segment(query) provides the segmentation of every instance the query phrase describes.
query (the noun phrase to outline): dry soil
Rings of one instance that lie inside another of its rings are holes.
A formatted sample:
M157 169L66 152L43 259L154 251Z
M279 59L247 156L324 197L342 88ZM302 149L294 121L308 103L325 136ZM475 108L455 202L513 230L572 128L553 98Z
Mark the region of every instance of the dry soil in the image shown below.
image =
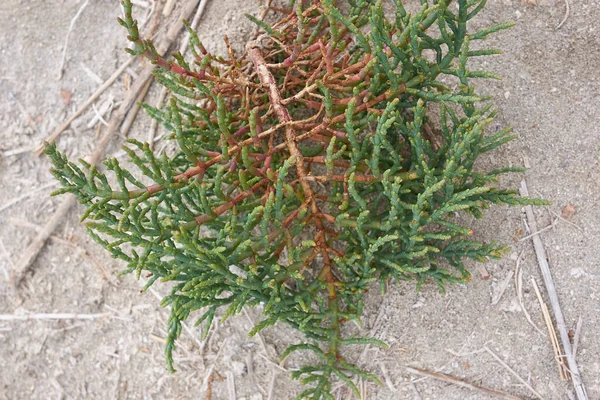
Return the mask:
M301 389L276 363L278 354L301 336L282 326L270 327L261 337L247 338L246 331L259 316L257 309L217 324L202 352L198 349L199 331L184 332L176 353L177 374L166 372L163 355L167 311L161 308L152 292L142 293L134 276L116 277L122 267L87 237L77 218L82 209L74 209L41 253L18 296L9 289L6 278L39 227L48 220L60 200L48 196L53 183L47 159L36 157L30 150L79 107L126 59L124 33L114 20L120 12L117 0L92 0L75 23L68 45L64 77L57 79L68 26L84 1L68 0L2 0L0 10L0 314L49 313L113 313L113 318L60 320L0 321L0 399L205 399L209 372L213 370L212 399L227 399L232 386L238 399L266 399L273 383L273 399L292 399ZM484 67L505 77L502 81L480 83L481 90L492 95L499 111L498 126L512 125L519 138L481 162L486 165L529 165L527 173L504 180L506 185L516 187L525 178L532 194L551 200L553 205L535 210L539 228L550 225L569 203L577 212L541 234L568 327L574 329L579 318L583 321L577 357L590 399L600 399L600 110L600 2L593 0L570 0L570 15L559 31L555 29L565 14L565 0L491 0L475 25L512 20L518 25L493 37L487 44L503 49L506 54L487 58ZM502 260L485 264L490 280L481 279L477 267L471 264L474 278L469 284L449 287L445 295L430 285L417 293L412 282L391 286L386 297L370 294L363 327L391 345L388 350L371 349L352 358L387 381L381 387L369 384L365 386L366 399L488 399L481 393L408 374L405 365L451 374L471 382L531 399L532 393L487 353L476 352L486 345L546 399L567 400L572 389L569 382L561 381L531 279L542 282L531 242L518 240L526 235L521 209L496 207L481 221L471 221L480 239L508 242L513 250ZM258 15L258 3L247 0L210 0L198 32L210 49L223 49L221 37L226 33L239 49L252 31L242 15L247 11ZM86 127L96 113L90 108L59 140L59 146L75 158L87 154L96 141L96 127ZM497 305L490 304L500 285L521 259L524 305L542 334L528 323L520 307L512 280ZM101 110L104 103L121 100L125 87L139 68L136 64L97 100L96 109ZM140 115L130 136L145 139L150 120ZM159 91L153 87L146 101L153 105ZM292 369L303 360L291 358L284 366ZM337 388L337 398L350 398L345 388ZM142 20L149 9L137 7L137 14ZM138 2L163 6L164 0ZM118 155L118 139L109 153Z

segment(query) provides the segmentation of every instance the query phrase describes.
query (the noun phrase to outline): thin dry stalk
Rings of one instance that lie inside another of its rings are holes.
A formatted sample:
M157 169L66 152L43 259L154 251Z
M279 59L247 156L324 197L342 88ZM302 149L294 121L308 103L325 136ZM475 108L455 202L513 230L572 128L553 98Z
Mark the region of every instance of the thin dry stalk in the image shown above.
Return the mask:
M126 136L136 118L139 111L141 107L141 104L149 91L152 81L152 76L150 76L147 83L143 88L136 100L134 104L131 108L121 126L120 131L121 135Z
M158 129L158 120L152 118L151 126L147 138L147 142L150 148L153 149L155 140L156 133ZM161 110L163 104L167 94L168 89L166 87L162 87L158 98L156 102L155 108Z
M519 255L517 259L514 277L515 275L515 288L520 306L527 320L531 326L544 336L546 336L544 332L535 325L533 321L525 306L523 299L523 271L520 265L524 251L524 249Z
M542 233L548 230L553 229L554 229L558 220L559 219L555 219L551 224L531 234L519 239L520 242L529 239Z
M581 378L577 364L573 355L572 348L564 318L550 270L543 244L539 236L534 236L532 239L540 268L551 306L557 325L572 380L578 400L587 400L588 398L584 384ZM525 208L529 225L533 231L537 231L537 226L532 207L528 205ZM520 191L521 196L528 196L529 192L525 181L522 181Z
M72 31L77 20L89 3L89 0L86 0L84 4L80 7L76 14L71 21L65 40L61 62L59 69L59 73L57 78L59 81L62 77L64 72L64 66L66 61L66 57L67 51L70 35Z
M174 8L175 4L175 0L167 0L167 1L163 9L163 15L166 17L170 16Z
M387 369L384 364L383 362L379 362L378 364L382 372L383 378L384 376L384 381L386 385L392 393L396 393L397 389L391 380L388 373Z
M79 245L61 237L51 234L49 239L61 244L80 251L82 256L91 264L97 268L101 273L102 278L109 280L110 283L114 284L114 279L111 275L109 271L99 262L92 257L90 255L87 250ZM23 227L34 230L38 232L42 231L43 227L30 222L18 219L10 218L9 217L8 222L17 226Z
M548 207L548 211L554 215L555 217L568 224L576 228L581 231L583 231L583 228L576 224L564 218L560 215L554 211L549 208Z
M56 182L52 182L32 190L29 190L24 194L9 201L1 206L0 207L0 212L5 210L16 204L21 204L25 200L40 192L46 191L48 189L56 186Z
M368 394L367 383L364 379L360 378L360 386L361 400L367 400L368 398Z
M191 338L198 346L201 351L199 355L203 355L206 344L208 340L208 334L204 341L201 342L196 336L190 327L186 323L182 321L182 326ZM160 301L164 298L151 287L148 290L152 295ZM142 287L146 285L147 282L141 279L140 278L139 282Z
M496 361L508 371L516 378L536 396L539 400L544 400L543 396L542 396L526 381L522 378L507 364L498 356L491 350L485 345L482 349L492 356Z
M208 0L201 0L190 26L191 30L196 30L196 29L203 14L206 6L208 4ZM184 54L187 49L189 45L190 40L190 36L187 31L179 48L180 53Z
M283 366L284 362L284 361L279 362L281 363L277 363L273 361L264 355L259 353L258 356L276 368L284 372L289 373L290 371Z
M228 392L229 400L236 400L236 399L235 378L233 373L231 371L227 371L226 374Z
M564 16L561 22L556 26L555 30L559 30L561 28L568 18L570 14L570 7L569 2L568 0L564 0L566 9L565 12Z
M514 273L513 271L509 271L509 272L505 278L500 284L498 287L497 291L495 294L492 299L491 305L493 306L499 303L504 293L509 285Z
M415 399L418 400L422 400L421 394L420 393L415 383L417 382L411 378L411 379L409 383L412 390L415 396Z
M23 255L12 272L11 279L12 284L15 289L19 286L48 239L58 225L66 219L68 212L76 202L76 198L72 195L67 195L55 213L38 234L24 252ZM106 148L121 124L127 112L131 107L141 91L151 77L152 72L155 67L154 65L147 65L136 82L129 90L119 108L112 116L109 126L105 131L102 138L98 143L93 153L87 158L87 162L91 164L97 164ZM181 17L171 28L156 48L160 54L164 54L172 44L176 37L183 27L183 20L189 18L198 3L199 0L188 0L184 8ZM37 150L43 151L44 146Z
M266 357L271 357L263 337L261 333L259 331L256 336L258 337L261 344L261 346L264 352ZM243 312L252 327L254 327L256 324L252 317L249 314L246 308L247 307L243 307Z
M111 112L113 108L114 104L114 98L111 94L106 101L101 105L99 111L93 103L92 108L95 114L93 118L90 120L86 126L89 129L93 128L99 121L106 126L109 124L104 120L103 115L104 115Z
M14 268L14 263L13 263L9 253L4 245L3 241L0 238L0 251L7 262L7 263L11 269ZM5 281L9 281L10 276L5 266L3 264L3 273L5 280Z
M206 389L208 392L208 383L213 372L222 350L226 344L229 338L225 338L221 344L221 346L218 351L213 362L209 368L206 375L202 385L200 391L204 391Z
M276 382L277 372L275 371L273 371L273 373L272 377L270 381L269 387L267 400L274 400L275 382Z
M49 313L27 314L22 315L8 314L0 314L0 321L18 321L41 320L91 320L115 316L113 312L105 312L103 313L90 314L68 313Z
M10 279L14 289L17 289L48 239L60 223L64 221L70 209L76 202L76 197L70 193L60 204L58 208L50 219L27 247L11 272Z
M537 283L532 276L531 281L533 286L540 305L545 322L548 330L551 343L553 348L555 359L558 365L559 372L561 380L566 380L568 375L563 362L563 357L564 357L561 353L560 345L556 334L548 308L545 303L542 297Z
M45 147L44 142L50 142L55 140L62 132L68 128L73 121L83 114L83 112L95 102L105 90L109 88L122 73L135 59L134 57L130 57L124 64L119 67L103 85L94 92L82 106L70 117L62 124L53 131L52 134L45 138L43 143L34 151L37 156L41 155Z
M412 367L407 367L407 371L413 374L432 378L441 381L449 383L466 388L471 390L475 390L486 394L492 396L503 399L510 400L522 400L522 398L508 394L504 392L499 391L476 385L467 382L458 378L449 375L425 370Z

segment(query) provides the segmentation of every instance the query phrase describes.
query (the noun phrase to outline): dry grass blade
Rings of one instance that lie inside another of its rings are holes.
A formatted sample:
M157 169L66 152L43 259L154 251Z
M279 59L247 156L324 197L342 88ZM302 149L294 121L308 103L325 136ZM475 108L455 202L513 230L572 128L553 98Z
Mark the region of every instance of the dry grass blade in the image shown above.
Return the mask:
M523 299L523 271L520 265L522 257L524 250L519 254L517 259L514 276L515 278L515 288L520 306L527 320L531 326L544 336L546 336L544 332L534 324L530 315L525 307Z
M571 377L578 400L587 400L588 396L572 351L572 347L570 341L564 318L550 270L544 246L539 236L533 236L532 240L544 282L547 291L551 306L557 325ZM537 231L537 225L532 207L528 205L525 209L529 225L533 231ZM520 191L521 196L528 196L529 192L525 181L522 181Z
M220 355L223 348L226 344L229 338L225 338L221 344L221 346L218 351L213 362L206 373L203 383L200 390L202 391L207 390L208 393L209 387L209 383L217 361L218 361Z
M62 132L68 128L73 121L83 114L85 110L91 106L107 88L111 86L114 82L136 58L131 57L113 73L109 79L99 88L88 99L77 111L62 124L53 131L52 134L45 138L44 142L50 142L55 140ZM43 152L45 145L43 142L35 151L35 154L39 156Z
M75 196L67 195L55 213L27 248L11 274L11 282L15 289L19 286L48 239L59 224L65 220L69 210L76 202ZM117 132L126 114L150 79L155 66L149 64L139 76L135 83L129 90L119 108L112 116L110 123L92 154L86 158L89 164L97 164L110 141ZM188 19L200 0L188 0L184 8L180 19L171 28L156 48L162 55L166 52L183 27L182 19ZM43 151L44 146L40 146L39 152Z
M131 108L121 126L120 131L121 135L126 136L136 118L139 111L141 107L141 104L149 91L152 81L152 75L148 80L146 84L142 89L134 104Z
M560 23L556 26L555 30L559 30L561 28L568 18L570 14L570 5L568 0L564 0L566 9L565 8L565 13L563 18Z
M167 0L167 1L163 9L163 15L167 17L171 14L173 10L176 3L175 0Z
M384 376L384 381L386 385L392 393L396 393L397 389L391 380L388 373L387 368L386 368L384 363L383 362L379 362L378 364L382 372L383 378Z
M549 208L548 207L549 212L553 214L555 217L568 224L576 228L581 231L583 231L583 228L576 224L564 218L560 215L554 211Z
M567 380L567 372L564 365L563 360L564 355L561 354L560 346L552 321L548 308L543 300L537 283L532 276L531 281L533 286L541 308L542 312L549 334L550 339L553 349L556 361L558 365L559 372L561 380Z
M536 396L539 400L544 400L543 396L540 394L529 384L522 378L507 364L498 356L491 350L486 346L482 348L489 354L501 365L508 371L516 378Z
M497 290L492 299L491 305L493 306L499 303L504 293L509 285L514 273L513 271L509 271L509 272L503 281L499 285Z
M59 69L58 80L62 78L64 71L64 66L66 61L66 57L67 51L70 35L77 20L89 3L89 0L86 0L83 4L79 9L76 14L71 21L65 40L61 62Z
M410 386L415 396L415 399L418 400L422 400L422 398L418 389L416 386L416 381L415 381L411 378L410 382Z
M9 201L1 206L0 207L0 212L5 210L16 204L19 204L26 199L30 198L34 195L56 186L56 182L53 182L48 184L44 185L32 190L29 190L24 194Z
M275 382L276 382L277 372L273 370L273 374L269 384L269 387L267 400L274 400Z
M472 384L458 378L446 374L438 373L416 368L412 367L407 367L407 371L414 374L418 375L432 378L440 381L449 383L466 388L471 390L475 390L486 394L495 397L508 400L522 400L522 398L508 394L503 392Z
M103 312L105 313L90 314L68 313L49 313L27 314L22 315L8 314L0 314L0 321L18 321L41 320L91 320L109 317L113 316L115 314L112 312Z
M235 378L234 374L230 371L227 371L226 375L228 392L229 400L236 400Z

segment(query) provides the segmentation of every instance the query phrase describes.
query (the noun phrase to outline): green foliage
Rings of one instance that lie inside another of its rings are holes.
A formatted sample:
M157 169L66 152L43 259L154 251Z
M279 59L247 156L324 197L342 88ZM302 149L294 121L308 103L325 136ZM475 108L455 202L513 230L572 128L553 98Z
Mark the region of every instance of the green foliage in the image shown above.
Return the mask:
M353 378L378 379L345 360L341 347L351 345L384 344L372 338L344 337L339 329L345 321L361 319L364 293L378 281L383 289L388 280L434 281L443 291L444 284L469 280L465 257L481 262L501 256L505 247L496 243L485 244L469 239L472 231L458 222L454 214L462 211L478 217L492 204L541 204L537 200L518 198L515 192L493 186L501 174L519 170L508 168L486 172L474 169L476 158L513 138L509 129L493 134L485 133L496 112L474 90L472 78L497 78L496 74L467 68L469 58L497 54L499 50L469 50L470 43L511 25L503 24L467 34L467 23L485 6L485 0L422 0L420 9L411 16L398 0L391 18L386 17L381 1L353 0L341 11L332 0L321 0L305 9L296 1L293 14L270 26L251 17L264 32L242 57L224 59L208 53L194 32L192 38L193 63L178 55L169 63L156 54L151 42L141 39L128 1L123 1L125 18L119 21L128 31L135 55L143 55L160 66L155 78L172 92L171 102L162 110L145 105L147 112L172 132L168 139L177 142L177 153L157 155L148 145L131 139L125 148L136 171L127 170L114 158L103 163L108 175L83 161L78 165L67 160L52 143L46 151L54 166L53 173L63 186L57 193L74 193L86 208L83 218L91 236L114 256L127 262L127 272L150 272L150 283L173 281L172 291L161 303L171 308L166 353L169 370L173 370L172 354L184 320L193 315L206 332L218 310L228 317L240 312L244 306L261 306L264 317L249 334L282 321L305 334L308 342L289 347L283 356L295 351L311 351L320 362L297 369L292 375L309 386L300 397L329 400L333 378L341 380L357 393Z

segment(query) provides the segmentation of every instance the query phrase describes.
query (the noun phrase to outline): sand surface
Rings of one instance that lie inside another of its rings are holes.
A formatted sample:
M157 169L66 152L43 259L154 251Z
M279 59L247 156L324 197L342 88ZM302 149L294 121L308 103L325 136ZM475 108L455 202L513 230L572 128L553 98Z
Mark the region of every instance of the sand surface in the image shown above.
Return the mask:
M57 80L68 27L84 1L70 0L2 0L0 10L0 314L51 313L112 313L112 317L92 319L0 321L0 399L205 399L211 370L212 399L227 399L233 386L238 399L267 399L272 384L274 399L292 399L302 388L276 365L279 353L302 336L281 325L265 330L261 337L248 338L246 333L260 314L256 309L218 323L201 352L199 330L183 333L175 358L178 373L172 375L165 370L163 351L167 313L151 292L141 294L134 276L116 277L123 265L107 257L103 250L88 238L78 219L81 208L75 208L43 249L18 296L10 290L6 278L39 228L45 224L62 200L47 196L54 189L48 160L31 152L53 129L75 111L127 59L125 34L114 20L120 12L117 0L92 0L73 24L62 79ZM568 328L574 330L580 317L583 322L578 345L577 359L590 399L600 399L600 99L600 1L570 0L570 15L559 30L554 29L565 15L565 1L492 0L474 25L485 26L493 22L516 21L517 27L493 36L487 44L504 50L506 54L487 58L482 66L505 77L501 82L480 82L481 91L492 95L499 112L498 127L512 125L519 138L480 162L485 166L529 166L528 172L505 179L502 184L515 188L525 178L532 194L552 201L552 205L534 210L539 228L556 224L541 234ZM532 399L531 392L481 348L487 346L545 399L567 400L572 390L569 382L561 381L531 278L543 285L531 240L519 241L527 234L520 208L494 207L482 221L471 221L479 239L509 242L512 251L502 260L484 265L491 277L484 281L475 265L469 264L474 276L470 284L450 287L443 296L433 285L416 292L413 283L393 284L384 299L372 290L364 316L364 330L391 344L388 350L369 349L357 362L385 379L384 386L365 385L366 399L488 399L485 395L449 384L408 374L406 365L449 374L473 383ZM239 50L251 31L243 15L246 11L258 15L258 3L248 0L209 1L198 32L209 49L223 49L222 36L226 33ZM57 142L73 158L87 154L97 141L96 126L88 123L112 101L118 102L140 67L136 61L100 98ZM492 306L492 299L507 276L514 272L518 259L522 270L523 303L538 331L525 319L512 278L499 302ZM150 118L140 114L129 136L146 140ZM570 203L576 212L565 221L556 217ZM154 85L145 101L154 105L160 89ZM113 144L108 154L120 156L120 137ZM337 389L336 398L351 399L345 388ZM138 18L143 19L151 9L136 7ZM295 368L300 359L288 360L285 368ZM163 7L163 0L139 2ZM361 350L349 357L357 361Z

